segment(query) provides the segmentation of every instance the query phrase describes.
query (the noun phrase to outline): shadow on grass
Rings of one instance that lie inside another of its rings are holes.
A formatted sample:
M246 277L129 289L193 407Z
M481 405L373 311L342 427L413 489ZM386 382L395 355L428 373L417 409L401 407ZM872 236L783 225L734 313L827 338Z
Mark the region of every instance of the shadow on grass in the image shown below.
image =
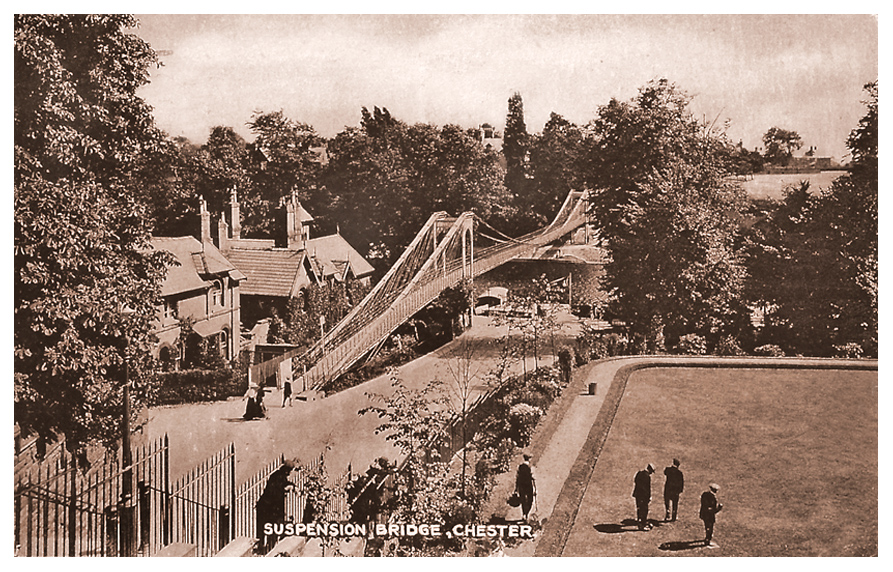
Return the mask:
M625 519L619 523L609 523L592 525L596 531L603 533L607 533L611 534L615 533L632 532L641 532L635 519ZM649 519L648 522L651 528L661 525L660 521Z
M702 538L698 540L686 541L676 541L666 542L660 545L659 549L663 551L679 551L705 547L705 542Z

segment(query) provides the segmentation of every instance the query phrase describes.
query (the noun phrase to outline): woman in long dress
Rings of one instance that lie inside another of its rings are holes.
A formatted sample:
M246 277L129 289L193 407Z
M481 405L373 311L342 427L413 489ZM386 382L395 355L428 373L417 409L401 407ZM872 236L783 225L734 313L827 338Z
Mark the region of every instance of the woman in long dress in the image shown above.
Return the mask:
M259 393L257 385L250 385L245 395L246 403L245 411L243 415L243 419L250 420L263 416L260 407L259 407L257 398Z

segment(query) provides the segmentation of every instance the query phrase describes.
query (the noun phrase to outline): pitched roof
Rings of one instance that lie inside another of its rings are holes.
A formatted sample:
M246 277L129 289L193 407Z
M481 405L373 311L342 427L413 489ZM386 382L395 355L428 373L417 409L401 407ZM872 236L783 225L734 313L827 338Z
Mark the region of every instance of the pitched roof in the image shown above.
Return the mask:
M347 264L357 278L366 276L374 272L374 268L339 234L335 234L311 239L306 242L305 248L309 256L320 264L326 277L333 275L343 280L343 274L346 270L344 265Z
M301 273L305 253L299 250L277 249L228 249L224 255L247 275L247 280L241 287L241 295L258 295L284 297L292 296Z
M167 275L161 290L162 296L203 289L207 288L214 276L227 274L234 280L244 280L246 276L227 260L213 244L207 243L203 244L196 239L190 236L182 237L154 237L149 240L153 249L171 252L179 264L169 267Z

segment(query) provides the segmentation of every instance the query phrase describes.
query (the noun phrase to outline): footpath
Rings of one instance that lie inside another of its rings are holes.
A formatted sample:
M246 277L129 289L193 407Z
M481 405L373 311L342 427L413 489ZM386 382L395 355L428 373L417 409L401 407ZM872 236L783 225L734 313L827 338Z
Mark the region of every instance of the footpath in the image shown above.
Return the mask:
M249 421L241 419L245 409L245 399L237 397L224 401L153 408L148 411L148 421L143 430L143 438L149 442L168 434L171 450L171 477L176 479L233 442L236 453L236 483L240 484L253 476L280 455L306 463L324 453L329 477L336 477L348 470L363 472L382 455L393 462L400 453L383 435L374 433L381 421L376 415L358 415L358 411L375 403L368 394L391 395L391 377L383 375L360 385L321 399L309 401L293 400L292 406L283 408L281 391L274 389L265 396L266 418ZM471 360L470 374L479 380L495 367L499 359L499 339L506 334L506 327L496 325L487 317L475 316L472 328L448 344L397 369L398 375L409 388L420 388L432 380L439 379L448 385L455 384L459 360ZM511 363L510 373L517 374L534 368L534 358L528 356L526 366L519 361ZM484 388L481 381L474 381L472 390L481 392ZM540 365L551 363L553 356L539 358ZM574 323L563 326L569 331L563 335L572 336Z

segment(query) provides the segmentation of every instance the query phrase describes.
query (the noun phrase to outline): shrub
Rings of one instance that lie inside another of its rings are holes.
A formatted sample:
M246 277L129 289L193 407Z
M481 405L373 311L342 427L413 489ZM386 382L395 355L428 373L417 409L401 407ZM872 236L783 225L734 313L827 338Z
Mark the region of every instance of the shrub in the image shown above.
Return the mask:
M861 345L853 342L842 345L834 345L834 357L841 358L848 358L855 359L864 357L864 352Z
M681 337L677 345L677 349L678 353L688 355L703 355L707 353L707 346L706 341L703 336L694 333L690 334L687 334Z
M187 403L221 400L231 397L243 395L246 388L243 378L235 371L229 368L222 368L211 370L198 369L158 373L156 378L158 382L158 390L153 405L175 405Z
M519 403L511 407L509 412L510 434L515 443L521 447L525 447L529 445L532 434L535 427L543 413L543 410L539 408L526 403Z
M717 355L724 356L738 356L745 355L736 337L728 335L723 337L718 341L715 352Z
M782 357L785 355L783 350L777 345L773 344L766 344L755 348L753 353L757 356L770 357Z
M630 349L628 344L625 339L616 333L611 333L602 336L602 341L605 347L607 353L606 357L613 357L628 354Z

